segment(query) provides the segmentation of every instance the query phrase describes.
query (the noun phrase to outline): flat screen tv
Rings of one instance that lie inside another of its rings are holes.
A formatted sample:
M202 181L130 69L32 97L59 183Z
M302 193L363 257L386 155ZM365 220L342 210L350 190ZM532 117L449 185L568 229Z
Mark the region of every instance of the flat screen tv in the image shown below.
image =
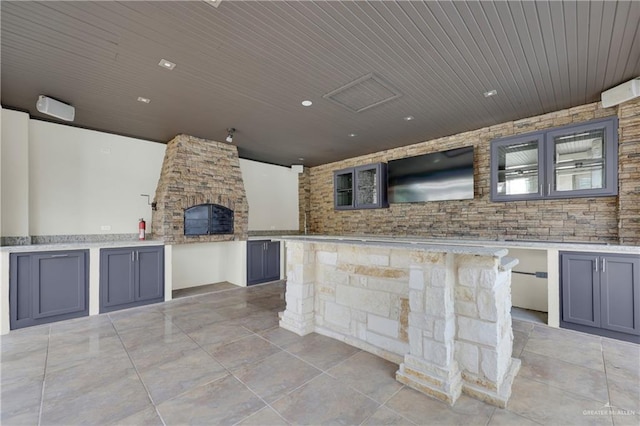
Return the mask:
M474 170L473 163L474 147L467 147L388 161L388 199L390 203L404 203L451 200L474 199Z

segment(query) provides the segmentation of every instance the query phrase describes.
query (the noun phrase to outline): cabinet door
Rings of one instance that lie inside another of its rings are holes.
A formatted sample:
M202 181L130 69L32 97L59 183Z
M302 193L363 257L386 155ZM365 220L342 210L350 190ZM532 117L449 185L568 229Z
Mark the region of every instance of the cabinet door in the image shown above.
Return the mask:
M164 249L161 245L160 247L142 247L135 250L136 269L135 290L135 301L149 301L158 299L162 300L164 297Z
M9 293L10 311L10 328L14 329L84 316L88 315L88 251L83 250L10 254L10 289Z
M542 190L544 186L543 171L542 165L544 160L544 135L540 133L535 133L525 136L491 141L491 201L521 200L536 199L543 196Z
M85 257L84 252L65 252L67 253L43 254L32 254L31 268L33 288L33 318L38 319L85 311L87 304Z
M387 176L385 163L379 163L370 165L356 167L354 170L355 181L354 185L355 197L355 208L379 208L388 206L387 198L386 185Z
M601 327L610 330L636 335L640 335L640 259L633 257L607 255L602 257L601 268Z
M354 172L352 168L334 172L334 206L336 210L345 209L352 209L354 206L354 196L353 192L354 176Z
M555 130L547 133L546 171L547 181L546 195L555 198L564 198L582 196L607 195L616 195L618 190L617 173L617 121L610 119L591 121L587 124L570 126Z
M264 280L265 282L279 280L280 278L280 243L276 241L277 242L268 242L264 253L265 257L265 267Z
M135 253L133 249L127 248L121 249L102 249L100 255L100 311L103 312L109 311L118 306L134 302L135 298L135 281L134 277Z
M247 241L247 284L249 285L258 283L263 281L265 274L265 245L268 241Z
M599 327L601 322L600 281L600 274L598 268L598 256L589 254L563 253L561 265L562 271L561 277L562 299L562 321L593 327Z

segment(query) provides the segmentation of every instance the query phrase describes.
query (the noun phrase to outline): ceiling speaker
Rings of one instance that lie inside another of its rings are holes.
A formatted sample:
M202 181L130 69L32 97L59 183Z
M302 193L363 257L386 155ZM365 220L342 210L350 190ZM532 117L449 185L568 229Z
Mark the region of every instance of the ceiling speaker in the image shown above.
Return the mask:
M40 95L36 104L36 107L39 112L58 118L65 121L73 121L75 116L75 108L72 106L61 102L43 95Z
M601 95L602 106L606 108L617 105L621 103L635 98L640 96L640 77L636 78L605 91Z

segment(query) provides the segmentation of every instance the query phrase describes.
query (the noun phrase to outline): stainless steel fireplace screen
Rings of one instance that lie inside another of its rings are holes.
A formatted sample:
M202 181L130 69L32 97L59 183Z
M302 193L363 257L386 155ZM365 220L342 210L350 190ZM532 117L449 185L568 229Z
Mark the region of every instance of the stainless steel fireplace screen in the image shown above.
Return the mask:
M184 235L205 235L230 234L234 234L234 214L233 210L217 204L201 204L185 209L184 214Z

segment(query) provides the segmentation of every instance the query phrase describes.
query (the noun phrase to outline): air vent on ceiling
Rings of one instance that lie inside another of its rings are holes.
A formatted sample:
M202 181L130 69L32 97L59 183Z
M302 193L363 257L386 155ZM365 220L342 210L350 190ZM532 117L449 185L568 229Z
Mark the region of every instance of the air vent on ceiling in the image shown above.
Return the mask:
M370 73L355 80L331 92L322 96L354 112L361 112L382 104L402 96L400 92L382 79L374 74Z

